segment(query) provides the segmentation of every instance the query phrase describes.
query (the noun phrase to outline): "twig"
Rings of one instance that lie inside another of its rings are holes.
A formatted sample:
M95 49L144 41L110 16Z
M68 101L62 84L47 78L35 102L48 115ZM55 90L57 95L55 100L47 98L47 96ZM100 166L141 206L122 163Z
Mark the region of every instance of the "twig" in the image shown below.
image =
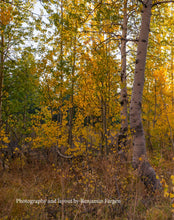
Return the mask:
M153 7L160 4L169 3L174 3L174 1L173 0L170 0L166 1L157 2L153 4L152 3L152 7Z
M66 159L70 159L73 158L73 155L68 155L70 156L62 154L59 150L57 146L56 145L56 150L59 155L60 156Z

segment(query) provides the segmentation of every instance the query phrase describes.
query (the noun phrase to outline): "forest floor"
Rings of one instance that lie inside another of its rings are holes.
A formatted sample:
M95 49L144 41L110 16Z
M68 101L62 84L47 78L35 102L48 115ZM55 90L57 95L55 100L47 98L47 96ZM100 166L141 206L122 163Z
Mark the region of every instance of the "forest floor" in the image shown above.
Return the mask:
M67 160L60 157L56 163L48 163L46 160L38 159L27 161L26 158L18 157L7 163L5 169L1 169L0 174L0 219L59 219L63 220L74 219L100 219L107 220L121 219L119 220L133 219L172 220L172 208L170 194L174 188L171 178L174 165L174 161L171 154L169 159L164 159L158 164L154 157L150 159L161 180L164 187L164 193L149 194L148 191L137 177L136 171L132 170L131 162L120 162L116 156L110 154L109 156L85 157L79 157L72 160Z

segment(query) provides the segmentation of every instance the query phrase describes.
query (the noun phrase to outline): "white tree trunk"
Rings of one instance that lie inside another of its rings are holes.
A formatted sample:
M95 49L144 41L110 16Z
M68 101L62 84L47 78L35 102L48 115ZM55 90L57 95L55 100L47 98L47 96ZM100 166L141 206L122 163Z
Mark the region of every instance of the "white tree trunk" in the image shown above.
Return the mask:
M141 178L145 185L153 190L161 188L160 182L156 177L156 173L147 160L146 149L146 144L144 132L142 123L141 112L142 97L143 93L144 81L144 76L147 50L150 27L152 0L146 0L143 5L141 27L138 45L136 60L134 77L134 81L130 109L130 123L131 129L133 136L133 165L134 169L138 169L138 172Z

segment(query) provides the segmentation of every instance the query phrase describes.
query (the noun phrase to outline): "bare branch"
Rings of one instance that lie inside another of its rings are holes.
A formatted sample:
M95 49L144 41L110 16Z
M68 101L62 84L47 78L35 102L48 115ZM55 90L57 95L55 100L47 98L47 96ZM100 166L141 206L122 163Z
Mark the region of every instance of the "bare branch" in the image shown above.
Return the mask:
M56 149L56 150L59 155L60 156L66 159L70 159L73 158L73 155L67 156L69 155L63 155L59 150L57 146Z
M145 7L147 5L143 2L145 1L139 0L137 1L141 2Z
M86 23L86 22L90 16L94 13L97 8L101 6L102 2L102 1L98 3L95 7L87 16L81 23L83 24Z
M166 0L168 1L163 1L157 2L153 4L152 3L152 7L153 7L160 4L169 3L174 3L174 0Z
M121 37L120 35L117 35L113 33L114 36L111 36L98 44L95 48L96 51L96 48L103 44L104 43L108 43L109 40L115 40L113 41L123 40L129 42L127 41L137 42L140 40L136 39L132 39L126 38L126 39ZM118 38L113 38L116 37Z

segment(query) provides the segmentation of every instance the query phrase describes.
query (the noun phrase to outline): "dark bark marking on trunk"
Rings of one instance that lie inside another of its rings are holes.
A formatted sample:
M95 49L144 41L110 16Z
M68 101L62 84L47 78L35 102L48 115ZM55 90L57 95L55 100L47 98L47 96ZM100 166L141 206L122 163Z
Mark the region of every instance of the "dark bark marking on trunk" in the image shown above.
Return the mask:
M122 100L120 103L122 107L124 103L124 102Z
M137 65L139 63L139 59L137 59L136 62Z

